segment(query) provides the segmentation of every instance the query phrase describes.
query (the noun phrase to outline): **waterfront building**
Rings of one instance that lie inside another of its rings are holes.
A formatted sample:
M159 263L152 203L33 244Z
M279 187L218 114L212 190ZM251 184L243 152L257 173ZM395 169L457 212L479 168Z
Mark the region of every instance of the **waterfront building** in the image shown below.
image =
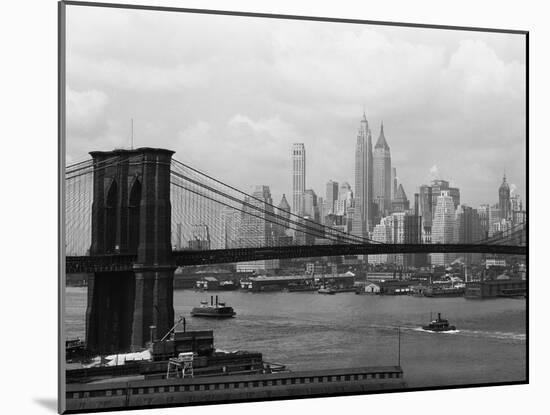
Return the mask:
M365 113L363 116L357 136L355 155L355 208L352 229L352 234L362 237L366 237L371 228L373 216L373 166L372 143L372 136Z
M505 220L511 219L510 193L510 189L509 185L506 180L505 174L503 177L503 181L499 188L499 205L500 218Z
M304 143L294 143L292 147L292 187L293 191L292 198L292 213L300 215L304 214L304 197L306 178L306 152Z
M373 197L374 201L377 206L378 217L380 218L386 215L392 209L392 190L391 157L390 148L386 140L384 133L384 127L382 122L378 139L374 148L373 159Z
M450 195L448 190L443 190L437 198L437 202L434 215L431 236L432 243L437 244L454 243L457 238L456 220L455 209L453 199ZM451 253L433 253L431 256L431 261L432 265L442 265L447 266L455 259L455 255Z

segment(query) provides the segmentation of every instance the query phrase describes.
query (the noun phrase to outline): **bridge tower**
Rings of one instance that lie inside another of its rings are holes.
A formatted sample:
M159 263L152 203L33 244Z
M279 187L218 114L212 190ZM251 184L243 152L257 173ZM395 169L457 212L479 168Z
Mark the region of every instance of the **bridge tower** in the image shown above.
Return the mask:
M92 238L90 255L137 254L137 260L131 272L112 270L94 273L89 279L86 318L86 339L88 349L100 353L107 353L141 349L150 338L150 325L155 325L159 334L165 334L173 324L174 317L173 302L173 280L174 268L171 264L171 234L170 173L171 158L174 152L166 149L140 148L133 150L117 150L106 152L90 152L94 165L92 217Z

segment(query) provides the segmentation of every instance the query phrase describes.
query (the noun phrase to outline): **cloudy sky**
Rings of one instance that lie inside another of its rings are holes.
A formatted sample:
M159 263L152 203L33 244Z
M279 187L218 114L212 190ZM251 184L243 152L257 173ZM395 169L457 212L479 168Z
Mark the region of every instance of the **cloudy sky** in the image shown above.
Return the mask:
M353 183L355 141L360 119L364 109L376 143L382 119L392 155L392 162L410 200L420 185L438 176L459 187L463 204L496 203L504 169L513 188L525 199L526 178L525 97L525 38L520 35L298 21L67 6L67 163L83 160L89 151L130 147L130 119L134 118L134 146L164 147L177 151L174 157L246 191L259 184L269 184L276 204L283 193L291 194L290 148L293 142L305 142L307 157L306 186L324 198L325 184L329 179Z

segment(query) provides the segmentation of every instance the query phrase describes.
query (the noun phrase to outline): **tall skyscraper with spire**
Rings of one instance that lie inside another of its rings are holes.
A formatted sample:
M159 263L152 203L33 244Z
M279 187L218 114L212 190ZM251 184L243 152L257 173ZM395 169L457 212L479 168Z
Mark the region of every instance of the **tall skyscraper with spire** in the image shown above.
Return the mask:
M306 155L304 143L294 143L291 150L292 164L292 184L293 182L292 191L292 214L304 215L304 197L305 189L306 167Z
M381 217L386 215L391 210L392 192L391 153L384 134L384 127L382 122L379 136L374 149L373 160L373 197L378 209L378 216Z
M354 214L352 226L352 233L357 236L366 237L372 227L373 211L372 213L373 195L373 165L372 142L372 137L365 114L364 112L361 122L357 137L355 156L355 199Z
M499 189L499 203L500 219L504 219L506 220L510 218L510 188L506 180L506 176L505 173L503 177L503 181Z

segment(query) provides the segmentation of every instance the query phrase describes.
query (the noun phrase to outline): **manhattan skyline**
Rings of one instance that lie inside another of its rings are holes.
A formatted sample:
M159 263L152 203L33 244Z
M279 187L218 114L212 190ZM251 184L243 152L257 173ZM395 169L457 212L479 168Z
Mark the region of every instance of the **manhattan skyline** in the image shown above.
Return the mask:
M175 150L177 158L249 192L258 184L270 185L273 200L278 202L284 192L291 199L289 147L297 141L306 144L308 166L305 186L322 196L327 180L354 183L354 150L359 119L364 109L375 141L382 121L393 164L410 200L421 184L429 184L432 178L443 178L461 189L461 201L472 206L497 202L495 192L505 171L512 189L525 199L525 49L522 37L514 35L367 25L351 26L331 23L235 18L220 25L223 16L155 14L132 10L96 9L83 11L76 8L70 11L67 52L67 163L88 158L87 151L130 147L130 120L134 118L134 146L166 147ZM186 42L190 33L200 33L202 47L198 49ZM217 25L215 34L202 30L208 23Z

